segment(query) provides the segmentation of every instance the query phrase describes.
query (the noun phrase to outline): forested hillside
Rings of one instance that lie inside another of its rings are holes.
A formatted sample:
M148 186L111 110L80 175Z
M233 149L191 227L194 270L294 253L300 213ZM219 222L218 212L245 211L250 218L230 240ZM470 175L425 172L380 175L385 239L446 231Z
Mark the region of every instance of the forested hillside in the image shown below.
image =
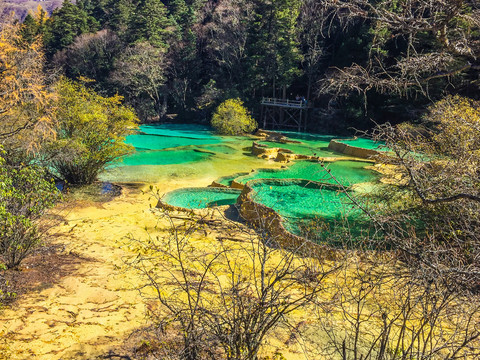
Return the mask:
M65 1L55 10L39 7L24 17L24 7L0 23L0 359L33 359L298 360L480 360L480 0L79 0ZM277 107L280 121L308 113L308 127L280 133L261 128L260 105L263 97L273 97L262 109Z
M278 0L274 1L214 0L79 0L76 4L66 1L48 18L40 14L27 16L24 22L24 37L30 41L41 35L49 60L49 66L62 71L71 78L85 77L96 81L89 86L104 94L122 94L143 120L164 118L168 114L179 114L185 121L204 117L223 100L234 97L241 97L253 111L262 96L294 98L303 95L328 118L338 122L337 131L343 126L369 127L371 118L378 122L406 120L422 112L426 105L452 92L474 97L478 95L478 11L476 1L425 1L403 2L394 1Z

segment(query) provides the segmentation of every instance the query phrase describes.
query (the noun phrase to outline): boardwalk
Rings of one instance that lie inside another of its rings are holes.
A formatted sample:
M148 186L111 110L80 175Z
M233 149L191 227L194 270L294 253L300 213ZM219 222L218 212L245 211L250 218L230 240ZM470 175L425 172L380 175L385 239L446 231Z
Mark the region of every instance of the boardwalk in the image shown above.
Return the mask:
M261 104L264 105L269 106L273 106L289 108L302 108L306 109L307 105L305 101L299 100L280 99L274 98L262 98Z
M261 102L262 110L263 127L266 129L294 128L298 131L305 130L307 125L307 117L308 109L307 102L302 100L279 99L275 98L267 98L263 97Z

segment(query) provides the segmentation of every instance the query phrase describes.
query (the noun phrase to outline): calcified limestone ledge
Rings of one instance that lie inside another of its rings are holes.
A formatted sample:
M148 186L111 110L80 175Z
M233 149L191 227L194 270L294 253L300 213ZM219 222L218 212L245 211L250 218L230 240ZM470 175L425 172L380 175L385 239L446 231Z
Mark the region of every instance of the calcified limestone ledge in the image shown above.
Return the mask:
M292 140L290 139L286 136L278 132L261 129L258 129L256 133L253 135L262 138L262 140L281 143L301 143L300 141Z
M322 157L299 154L294 153L289 149L274 147L270 147L253 141L252 148L252 154L258 157L271 160L278 162L286 163L297 160L314 160L326 162L331 162L343 160L344 161L365 161L375 163L375 162L371 157L379 155L380 153L374 150L372 150L354 147L344 144L349 150L346 154L332 157ZM341 153L341 151L330 149L330 144L328 149Z
M382 153L376 150L363 148L350 145L342 142L342 139L332 139L329 144L328 147L329 150L341 153L346 155L353 156L358 158L369 159L373 158L373 157L381 155Z
M273 209L256 201L255 198L256 193L252 186L258 183L266 182L269 183L284 182L283 180L275 179L256 179L248 182L245 185L241 194L237 201L241 216L255 227L259 228L268 233L268 235L284 248L294 250L304 255L331 260L335 260L336 256L339 256L338 252L327 246L318 244L307 240L288 231L284 225L285 219ZM334 185L299 179L300 180L289 180L290 183L300 183L305 186L318 187L319 190L323 188L340 190L339 185Z
M279 162L288 162L294 160L314 160L329 161L327 157L320 157L297 154L293 153L291 150L279 147L267 147L269 146L257 142L253 142L252 149L252 154L267 159L273 159ZM369 160L376 156L382 155L382 152L375 150L355 146L344 143L343 141L353 139L332 139L328 145L328 149L335 152L343 154L352 158L344 158L344 160L352 160L358 158ZM286 136L278 132L260 129L256 132L255 136L259 137L261 140L279 143L302 143L298 141L291 140ZM357 140L357 137L352 138Z

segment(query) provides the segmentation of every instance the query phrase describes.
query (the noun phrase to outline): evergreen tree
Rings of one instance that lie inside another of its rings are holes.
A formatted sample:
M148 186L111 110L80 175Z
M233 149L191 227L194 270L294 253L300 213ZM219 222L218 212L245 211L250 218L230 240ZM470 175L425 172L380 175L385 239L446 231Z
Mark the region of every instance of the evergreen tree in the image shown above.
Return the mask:
M48 54L53 55L56 51L60 50L73 43L75 37L83 33L94 32L98 30L99 26L98 22L93 17L89 16L86 11L67 0L65 0L61 7L55 10L47 23L47 34L45 40Z
M267 2L257 0L254 4L254 19L250 30L249 53L249 86L264 90L268 87L272 87L272 96L278 96L277 89L281 87L286 88L300 74L299 65L302 58L299 48L298 37L296 26L300 8L300 0L275 0Z
M131 17L135 16L135 12L138 5L137 1L131 0L109 0L106 5L106 9L110 9L110 13L106 19L106 25L115 31L121 38L125 40L127 35L129 26L131 22Z
M40 36L44 36L46 28L46 23L48 16L45 10L39 5L35 13L28 13L23 22L20 30L20 34L24 41L31 45Z
M166 6L159 0L142 0L139 4L134 16L131 17L128 32L128 39L130 43L147 42L156 47L161 48L167 48L169 39L172 35L173 28L172 23L168 16Z
M34 42L38 34L38 27L36 22L33 16L29 13L25 18L23 22L22 27L20 31L22 37L26 42L30 44Z
M171 89L170 94L173 99L176 106L176 111L183 112L187 107L187 100L193 100L192 87L200 82L202 77L202 60L199 55L197 50L198 40L197 34L193 29L197 21L198 1L173 0L168 2L167 6L172 23L175 27L175 47L170 50L169 57L172 59L171 64L171 71L174 75L174 79L170 81L169 88ZM191 101L189 105L194 105Z

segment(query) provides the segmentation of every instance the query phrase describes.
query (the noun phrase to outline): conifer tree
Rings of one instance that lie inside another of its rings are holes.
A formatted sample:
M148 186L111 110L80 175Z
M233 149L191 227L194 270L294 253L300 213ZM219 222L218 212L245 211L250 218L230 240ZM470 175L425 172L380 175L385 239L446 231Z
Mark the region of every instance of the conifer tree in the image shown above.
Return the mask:
M138 7L134 15L130 20L128 39L130 43L147 42L153 46L159 48L168 48L168 39L171 37L173 29L172 23L168 16L166 6L159 0L142 0L138 5Z
M48 54L53 55L56 51L60 50L73 43L76 36L83 34L83 33L94 32L99 28L98 22L93 17L88 16L87 12L69 1L65 0L61 7L55 10L47 23L47 29L48 31L45 40Z
M296 25L301 3L299 0L275 0L271 2L255 1L255 17L250 31L249 52L249 77L252 88L264 89L271 86L273 96L278 96L277 88L289 86L299 73L299 64L301 60Z

